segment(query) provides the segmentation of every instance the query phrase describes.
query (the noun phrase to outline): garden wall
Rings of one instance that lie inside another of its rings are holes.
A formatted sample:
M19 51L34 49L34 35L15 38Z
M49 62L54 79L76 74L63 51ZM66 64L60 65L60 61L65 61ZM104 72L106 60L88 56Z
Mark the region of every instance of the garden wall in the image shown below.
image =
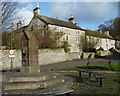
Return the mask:
M52 49L42 49L44 50L40 49L39 52L39 56L38 54L39 58L38 61L40 66L41 65L45 65L54 63L61 62L69 60L78 59L79 57L80 55L81 57L82 52L78 53L79 52L70 53L66 53L65 54L64 49L51 50Z
M82 55L82 57L80 58L85 59L94 58L95 54L96 53L90 52L83 52Z
M111 52L106 50L104 51L98 51L100 52L100 56L106 56L111 55Z
M40 66L43 65L51 64L54 63L63 62L68 60L79 59L77 58L81 57L82 52L78 53L77 52L73 53L66 53L65 54L64 49L59 49L55 50L49 49L41 49L37 52L39 53L38 56L38 62ZM2 54L2 56L0 58L1 62L0 60L0 70L5 69L10 69L11 67L11 58L9 58L8 50L4 50L1 52L0 50L0 54ZM20 68L22 65L22 58L21 51L19 50L15 50L15 56L12 61L13 67L14 68Z
M5 69L10 69L11 67L11 58L9 57L8 50L5 50L1 51L0 49L0 54L2 54L0 57L1 58L0 61L0 70ZM21 51L19 50L15 50L15 55L14 53L15 57L13 58L12 59L12 64L13 68L18 68L22 66L22 64Z

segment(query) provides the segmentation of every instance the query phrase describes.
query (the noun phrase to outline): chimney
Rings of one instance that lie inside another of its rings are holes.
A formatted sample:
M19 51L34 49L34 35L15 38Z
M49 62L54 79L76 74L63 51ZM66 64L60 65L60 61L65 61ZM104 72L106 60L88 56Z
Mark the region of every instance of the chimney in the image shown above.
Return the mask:
M99 32L100 30L100 33L104 33L103 32L100 28Z
M37 3L37 7L33 10L34 12L34 16L36 16L40 15L40 12L39 3Z
M107 34L105 35L110 35L109 32L109 31L104 32Z
M17 29L21 28L22 26L22 24L20 20L17 24Z
M70 22L74 24L75 23L73 15L71 15L71 17L67 20Z

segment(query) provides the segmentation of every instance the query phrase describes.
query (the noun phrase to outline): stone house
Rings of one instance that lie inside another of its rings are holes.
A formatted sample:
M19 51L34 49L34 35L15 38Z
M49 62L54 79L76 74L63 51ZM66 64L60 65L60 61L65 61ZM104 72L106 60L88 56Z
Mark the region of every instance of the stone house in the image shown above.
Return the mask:
M63 21L58 19L52 18L45 16L41 16L40 13L40 9L38 5L33 11L34 11L34 16L28 25L24 27L21 28L25 29L30 30L38 29L38 30L42 29L43 31L38 33L42 34L44 36L48 31L49 30L53 30L53 32L62 32L66 34L59 40L63 41L67 41L69 43L70 47L70 52L78 52L80 51L79 44L81 39L80 36L85 36L85 34L90 41L90 38L94 38L94 40L98 40L99 41L97 45L96 46L97 50L99 47L103 47L106 51L107 50L113 47L114 47L115 49L114 44L115 43L112 37L108 35L101 33L97 31L92 31L83 29L78 26L77 23L76 24L73 16L72 16L67 20L69 21ZM20 24L17 24L17 29L21 31L20 28L21 30L20 26L21 27L21 22L19 22Z
M101 47L105 50L109 50L111 48L115 48L115 39L114 41L113 37L110 36L108 31L107 33L106 31L106 34L102 33L101 33L98 31L96 31L86 30L86 34L87 38L89 41L93 40L97 42L97 43L95 47L97 49L99 49Z
M61 38L61 41L67 41L69 43L70 47L70 52L78 52L79 50L78 44L79 38L77 38L81 35L84 35L85 33L85 31L81 28L79 26L78 27L76 23L74 23L74 18L75 17L71 16L68 21L69 22L60 20L53 18L52 18L45 16L41 16L40 13L40 9L41 8L37 7L33 10L34 12L34 16L30 22L27 26L26 28L27 30L31 30L38 29L38 30L43 29L43 31L39 33L42 34L44 36L48 31L49 30L53 30L53 32L62 32L66 34ZM21 24L16 24L19 25ZM18 27L19 29L19 26Z

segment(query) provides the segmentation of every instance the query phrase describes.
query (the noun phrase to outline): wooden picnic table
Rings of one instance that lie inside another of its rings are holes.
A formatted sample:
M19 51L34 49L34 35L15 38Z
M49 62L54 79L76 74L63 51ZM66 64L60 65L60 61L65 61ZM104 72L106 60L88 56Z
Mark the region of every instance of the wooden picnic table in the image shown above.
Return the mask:
M100 87L102 87L102 79L105 79L105 75L102 73L92 71L84 70L78 70L79 74L80 78L81 77L81 73L84 72L88 73L89 74L89 78L91 78L91 74L93 74L95 77L98 84L98 81L100 81Z

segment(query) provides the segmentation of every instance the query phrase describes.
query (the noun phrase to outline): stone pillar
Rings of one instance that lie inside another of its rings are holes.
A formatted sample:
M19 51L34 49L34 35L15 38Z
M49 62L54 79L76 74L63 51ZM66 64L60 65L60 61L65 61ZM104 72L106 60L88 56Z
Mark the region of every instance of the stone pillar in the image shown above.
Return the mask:
M24 73L36 73L40 72L40 68L38 64L38 42L37 33L34 31L27 31L27 29L24 33L23 37L22 46L22 65L24 66L22 66L20 71Z

